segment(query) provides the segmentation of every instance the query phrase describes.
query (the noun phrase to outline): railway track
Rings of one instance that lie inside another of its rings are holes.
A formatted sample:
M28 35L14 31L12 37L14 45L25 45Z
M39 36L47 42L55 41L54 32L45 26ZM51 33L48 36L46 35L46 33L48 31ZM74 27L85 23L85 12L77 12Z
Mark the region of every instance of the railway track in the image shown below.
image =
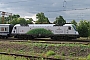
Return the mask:
M49 39L49 38L40 39L26 40L20 40L12 38L8 38L10 39L0 39L0 41L4 42L2 41L7 42L23 42L36 43L42 43L55 44L63 44L67 43L74 44L82 44L86 45L90 44L90 40L67 40L69 41L65 40L57 40L59 41ZM38 59L42 58L46 60L63 60L61 59L50 58L44 57L32 56L24 55L20 54L22 55L18 54L16 54L10 53L12 54L4 53L0 53L0 54L4 55L8 55L11 56L9 55L14 56L19 57L17 56L22 57L24 57L32 59Z
M4 41L15 42L23 42L36 43L47 43L54 44L58 44L71 43L75 43L86 44L90 44L90 40L82 40L78 39L70 40L53 40L49 38L39 38L31 40L21 40L17 39L10 37L12 38L4 39L0 39L0 41Z
M16 60L16 57L23 57L27 58L27 60L29 59L32 60L36 60L44 58L42 59L46 60L62 60L64 59L53 58L43 57L37 56L33 56L20 54L16 54L10 53L0 52L1 55L14 56L16 56L14 57Z

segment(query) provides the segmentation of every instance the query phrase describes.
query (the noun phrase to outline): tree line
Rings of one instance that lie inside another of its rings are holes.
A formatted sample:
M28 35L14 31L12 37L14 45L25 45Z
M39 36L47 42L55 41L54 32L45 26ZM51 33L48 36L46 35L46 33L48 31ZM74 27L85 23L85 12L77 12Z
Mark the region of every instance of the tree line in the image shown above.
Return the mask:
M53 24L49 22L51 21L49 21L48 17L45 16L43 12L39 12L41 13L37 13L36 16L37 20L35 21L31 18L30 17L27 21L25 18L21 18L20 15L16 14L18 15L14 15L6 17L5 16L4 23L5 24L9 23L10 24L15 24L13 25L18 24L34 24L32 23L39 24ZM90 35L90 21L85 20L81 20L81 21L77 23L75 20L72 20L70 23L74 24L76 26L77 30L79 33L81 37L89 37ZM61 26L66 23L66 20L62 17L64 16L60 16L56 17L55 21L53 23L57 25ZM2 17L0 17L0 24L2 24Z

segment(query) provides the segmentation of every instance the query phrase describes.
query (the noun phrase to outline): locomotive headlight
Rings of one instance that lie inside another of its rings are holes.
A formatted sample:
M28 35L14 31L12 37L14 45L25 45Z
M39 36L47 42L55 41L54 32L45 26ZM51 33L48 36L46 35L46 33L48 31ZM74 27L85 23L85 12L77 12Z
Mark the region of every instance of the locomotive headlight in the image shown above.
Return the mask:
M14 31L13 31L14 33L16 32Z
M76 32L75 33L76 35Z
M76 30L75 34L79 35L79 34Z

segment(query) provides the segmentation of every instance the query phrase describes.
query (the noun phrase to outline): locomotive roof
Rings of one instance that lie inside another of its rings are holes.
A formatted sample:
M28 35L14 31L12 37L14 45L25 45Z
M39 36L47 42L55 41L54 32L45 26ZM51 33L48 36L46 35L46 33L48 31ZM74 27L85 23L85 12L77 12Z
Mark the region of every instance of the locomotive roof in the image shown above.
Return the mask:
M54 26L56 24L29 24L26 26ZM62 26L72 26L74 24L65 24ZM25 26L27 25L23 25L17 24L14 26Z
M54 24L28 24L28 26L52 26L56 24ZM20 24L16 24L15 26L22 26Z
M72 24L65 24L62 26L70 26L74 24Z

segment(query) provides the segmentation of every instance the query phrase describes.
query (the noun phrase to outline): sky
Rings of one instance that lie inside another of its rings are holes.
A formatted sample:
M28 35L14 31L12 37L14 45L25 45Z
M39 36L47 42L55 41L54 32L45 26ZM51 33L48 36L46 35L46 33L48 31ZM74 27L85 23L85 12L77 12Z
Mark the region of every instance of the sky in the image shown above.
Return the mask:
M71 20L76 20L78 22L81 20L90 20L90 0L0 0L0 11L2 11L14 14L19 14L21 17L26 18L33 18L36 22L36 14L42 12L44 13L47 18L48 16L48 18L50 21L51 22L55 21L55 18L59 16L63 16L64 19L68 22L73 21Z

